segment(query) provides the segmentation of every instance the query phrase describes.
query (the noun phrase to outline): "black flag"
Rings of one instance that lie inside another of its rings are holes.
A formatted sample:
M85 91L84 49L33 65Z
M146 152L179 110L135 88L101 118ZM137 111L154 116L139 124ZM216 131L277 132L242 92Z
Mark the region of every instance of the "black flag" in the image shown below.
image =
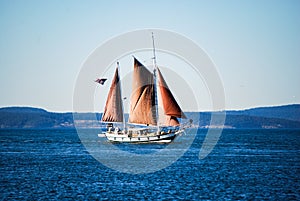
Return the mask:
M102 79L97 78L99 79L96 80L94 81L100 84L103 85L107 79L105 78L100 78Z

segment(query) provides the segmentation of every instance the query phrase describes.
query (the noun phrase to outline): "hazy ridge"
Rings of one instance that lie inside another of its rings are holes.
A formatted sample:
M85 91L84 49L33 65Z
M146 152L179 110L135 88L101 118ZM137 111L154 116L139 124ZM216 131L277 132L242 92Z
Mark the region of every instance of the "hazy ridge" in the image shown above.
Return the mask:
M7 107L3 108L0 108L0 128L5 129L38 128L36 129L49 128L72 128L76 127L85 128L96 128L101 126L99 120L102 114L96 113L74 113L70 112L64 113L59 113L49 112L43 109L30 107ZM288 105L268 107L251 108L251 109L235 111L226 111L226 118L224 127L227 128L267 128L275 129L276 128L282 129L287 128L300 128L300 104L294 104L292 105ZM210 125L211 116L212 112L187 112L186 114L188 118L193 119L195 127L205 128L214 127L222 127L222 125ZM74 121L73 115L77 116ZM218 113L214 113L214 115L218 115Z

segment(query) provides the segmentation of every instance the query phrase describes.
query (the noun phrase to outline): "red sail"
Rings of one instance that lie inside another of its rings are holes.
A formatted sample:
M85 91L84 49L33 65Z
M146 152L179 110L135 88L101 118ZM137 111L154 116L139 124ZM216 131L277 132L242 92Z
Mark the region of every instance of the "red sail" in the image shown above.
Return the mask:
M109 122L123 122L123 108L122 103L120 81L118 72L118 68L116 68L116 69L108 95L102 118L102 121Z
M186 116L185 115L176 101L168 86L161 73L159 69L158 70L158 77L159 81L158 86L159 84L161 98L164 111L165 115L170 116L166 118L166 124L170 126L174 126L179 125L177 118L186 118Z
M155 99L154 82L153 75L150 71L135 58L134 59L134 68L133 75L132 90L131 101L129 121L131 123L157 125L156 120Z

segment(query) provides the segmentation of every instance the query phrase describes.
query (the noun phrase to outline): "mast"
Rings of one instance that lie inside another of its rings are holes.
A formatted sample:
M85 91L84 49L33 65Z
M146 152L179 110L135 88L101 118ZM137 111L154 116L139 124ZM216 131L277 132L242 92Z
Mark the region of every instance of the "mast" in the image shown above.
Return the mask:
M153 63L154 67L153 71L154 79L154 85L155 101L155 113L157 114L155 114L157 121L157 132L158 134L160 130L159 127L159 121L158 106L157 89L157 74L156 76L157 68L156 56L155 49L154 35L152 31L152 35L153 49Z
M122 105L121 103L123 118L123 129L125 135L126 132L126 124L125 117L124 104L124 100L126 99L122 98L122 93L121 82L121 80L119 84L120 86L120 93L122 100ZM117 61L117 67L119 76L120 74L120 68L119 61Z
M155 48L154 35L152 31L152 35L153 49L153 55L154 55L153 59L153 63L155 70L154 68L154 73L157 69L156 57Z

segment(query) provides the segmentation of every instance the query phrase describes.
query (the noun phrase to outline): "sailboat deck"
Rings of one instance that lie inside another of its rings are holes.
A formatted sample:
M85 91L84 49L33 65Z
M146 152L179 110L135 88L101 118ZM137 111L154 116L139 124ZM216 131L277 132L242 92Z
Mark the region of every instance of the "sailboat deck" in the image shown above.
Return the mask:
M145 133L140 132L134 133L130 133L130 131L128 131L125 135L123 131L113 132L112 131L108 132L108 131L104 133L108 140L114 142L131 142L140 143L155 142L168 143L172 141L177 135L183 132L183 130L169 130L169 132L166 132L162 131L158 132L154 130L153 132L143 132ZM149 129L135 129L135 131L146 131Z

